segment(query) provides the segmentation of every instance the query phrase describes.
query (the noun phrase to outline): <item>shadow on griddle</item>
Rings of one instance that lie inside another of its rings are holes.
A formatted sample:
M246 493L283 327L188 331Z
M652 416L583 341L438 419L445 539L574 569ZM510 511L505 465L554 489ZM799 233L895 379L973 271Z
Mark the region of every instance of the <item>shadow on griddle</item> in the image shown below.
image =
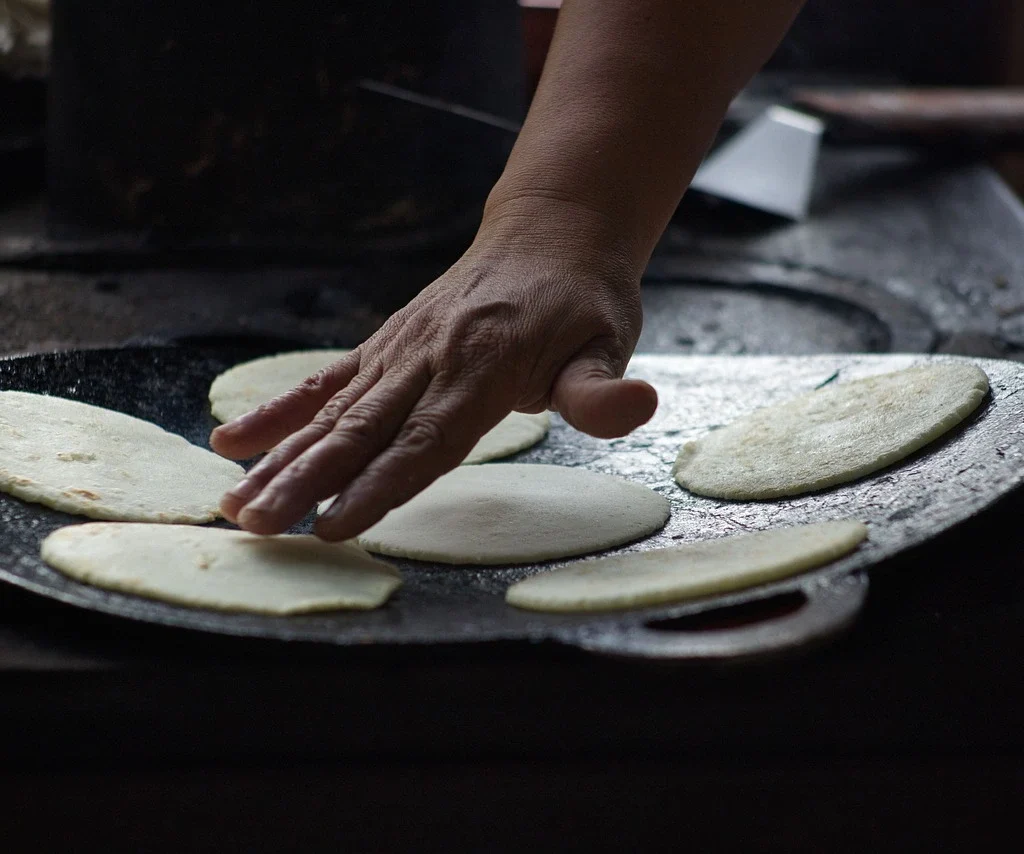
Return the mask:
M801 591L789 591L757 600L678 617L651 621L644 624L645 627L656 631L705 633L711 631L725 631L775 620L795 613L805 606L808 597Z

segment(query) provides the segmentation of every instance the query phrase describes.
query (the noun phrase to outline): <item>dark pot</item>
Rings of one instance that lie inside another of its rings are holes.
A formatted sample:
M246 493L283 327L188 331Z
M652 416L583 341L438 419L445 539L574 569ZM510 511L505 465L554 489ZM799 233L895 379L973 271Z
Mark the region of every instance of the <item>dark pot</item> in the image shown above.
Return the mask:
M253 0L245 4L211 0L54 0L48 153L49 229L55 239L126 239L162 246L326 248L357 251L465 241L472 233L488 191L500 173L512 143L509 134L459 118L356 89L352 82L365 76L515 119L522 117L525 85L516 0L439 0L430 4L336 0Z

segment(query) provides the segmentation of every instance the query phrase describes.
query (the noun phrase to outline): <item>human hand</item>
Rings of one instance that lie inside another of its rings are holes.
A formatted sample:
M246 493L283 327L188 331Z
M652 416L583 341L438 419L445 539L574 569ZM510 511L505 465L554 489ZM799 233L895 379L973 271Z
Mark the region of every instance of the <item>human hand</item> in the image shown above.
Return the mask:
M654 389L642 380L620 380L639 335L642 321L638 269L615 251L581 250L573 235L553 233L542 241L521 239L522 223L503 221L483 228L472 248L446 273L430 285L353 352L285 394L213 432L210 443L218 453L239 460L273 448L221 502L224 516L258 535L280 533L301 519L318 501L337 494L338 498L316 524L316 534L327 540L353 538L461 462L479 438L513 409L525 412L558 411L572 426L600 438L621 437L651 418L658 402Z

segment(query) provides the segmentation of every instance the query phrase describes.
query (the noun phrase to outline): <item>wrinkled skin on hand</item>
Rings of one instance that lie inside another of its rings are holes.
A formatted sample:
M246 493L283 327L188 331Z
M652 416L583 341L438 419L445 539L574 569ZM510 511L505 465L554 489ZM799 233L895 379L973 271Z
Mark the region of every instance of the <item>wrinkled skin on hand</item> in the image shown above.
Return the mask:
M651 418L658 402L653 388L641 381L620 379L640 332L639 276L738 90L769 57L803 0L567 0L562 5L540 83L504 171L489 195L476 241L464 257L349 356L263 408L217 430L210 439L215 451L240 459L273 448L221 505L226 517L255 533L281 533L321 500L339 492L339 498L317 523L317 534L331 541L353 537L461 462L479 437L514 409L533 413L551 407L578 429L606 439L623 435Z
M601 438L621 437L651 418L658 402L654 389L640 380L620 380L639 335L642 321L638 270L608 254L583 262L554 253L495 250L478 242L444 275L435 281L350 354L287 393L213 432L210 443L222 455L239 460L270 450L221 504L225 517L258 534L280 533L301 519L320 500L339 494L329 511L317 520L316 533L326 540L343 540L357 535L460 463L479 438L513 409L524 412L557 411L574 427Z

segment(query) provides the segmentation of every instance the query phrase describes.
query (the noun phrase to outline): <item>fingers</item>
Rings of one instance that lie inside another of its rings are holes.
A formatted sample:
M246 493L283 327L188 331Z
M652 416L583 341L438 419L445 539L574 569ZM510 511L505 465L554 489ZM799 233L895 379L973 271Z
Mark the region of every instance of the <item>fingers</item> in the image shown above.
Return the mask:
M655 389L643 380L620 379L607 357L593 349L577 355L561 370L552 387L552 407L575 428L599 438L615 438L623 436L650 420L656 410L658 401Z
M268 468L261 475L263 484L255 498L247 502L237 515L237 521L245 529L258 534L280 533L302 519L318 501L333 495L353 478L391 442L428 385L427 374L399 374L394 372L383 378L339 415L331 428L285 465Z
M538 402L527 404L518 405L515 411L526 414L539 414L548 411L548 405L544 400Z
M282 441L247 473L245 479L222 498L220 506L221 512L229 521L238 522L238 516L244 506L256 498L267 484L281 471L310 447L330 432L344 412L378 382L381 376L380 370L366 372L357 376L344 388L331 398L319 413L307 425Z
M495 400L485 401L481 395L466 391L458 393L435 382L410 415L392 444L342 490L326 512L316 522L315 533L323 539L332 541L349 540L380 520L388 511L406 502L442 475L456 468L481 436L508 414L508 407Z
M211 446L215 452L230 459L246 459L276 446L287 437L309 424L334 395L349 384L360 370L360 356L357 350L312 376L295 388L275 398L253 411L215 429L210 436Z

